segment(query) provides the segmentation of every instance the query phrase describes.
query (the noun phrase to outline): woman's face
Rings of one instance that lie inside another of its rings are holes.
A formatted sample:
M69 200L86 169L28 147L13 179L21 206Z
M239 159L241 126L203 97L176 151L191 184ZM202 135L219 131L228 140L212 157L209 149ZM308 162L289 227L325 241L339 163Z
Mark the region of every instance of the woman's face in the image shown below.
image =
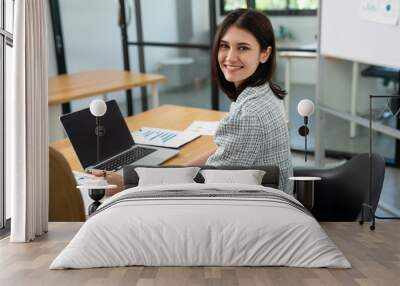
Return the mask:
M237 88L241 83L252 75L256 70L259 64L267 61L271 51L271 47L267 47L269 48L262 52L260 46L256 38L249 32L243 29L233 26L231 26L222 37L219 44L218 61L221 69L227 81L233 82Z

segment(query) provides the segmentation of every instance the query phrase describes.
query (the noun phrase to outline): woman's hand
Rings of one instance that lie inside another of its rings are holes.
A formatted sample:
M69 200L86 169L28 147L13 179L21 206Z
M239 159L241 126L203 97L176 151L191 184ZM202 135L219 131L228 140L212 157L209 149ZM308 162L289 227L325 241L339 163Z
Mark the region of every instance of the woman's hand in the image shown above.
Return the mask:
M123 177L120 175L114 172L102 170L92 170L89 172L97 177L101 177L105 178L108 183L113 185L117 185L117 188L111 189L107 189L106 191L106 195L109 196L113 195L123 190Z

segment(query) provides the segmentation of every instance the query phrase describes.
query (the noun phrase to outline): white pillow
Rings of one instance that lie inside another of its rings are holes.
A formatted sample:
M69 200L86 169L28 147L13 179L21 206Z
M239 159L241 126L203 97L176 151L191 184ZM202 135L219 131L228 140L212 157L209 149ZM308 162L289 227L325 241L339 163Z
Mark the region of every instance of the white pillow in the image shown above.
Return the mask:
M161 185L170 184L174 184L195 183L194 179L200 169L199 167L193 167L171 168L154 168L138 167L134 169L137 173L139 178L138 186Z
M261 185L264 176L266 172L261 170L227 170L207 169L200 172L204 178L206 184L211 183L233 183L240 184L257 185Z

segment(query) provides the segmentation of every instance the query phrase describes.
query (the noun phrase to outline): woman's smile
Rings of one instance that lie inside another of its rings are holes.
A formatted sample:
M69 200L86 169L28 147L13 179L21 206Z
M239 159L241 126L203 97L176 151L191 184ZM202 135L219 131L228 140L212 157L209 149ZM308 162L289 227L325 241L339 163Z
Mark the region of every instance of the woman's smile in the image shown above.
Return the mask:
M235 72L240 70L244 67L242 65L228 64L223 64L223 67L229 72Z

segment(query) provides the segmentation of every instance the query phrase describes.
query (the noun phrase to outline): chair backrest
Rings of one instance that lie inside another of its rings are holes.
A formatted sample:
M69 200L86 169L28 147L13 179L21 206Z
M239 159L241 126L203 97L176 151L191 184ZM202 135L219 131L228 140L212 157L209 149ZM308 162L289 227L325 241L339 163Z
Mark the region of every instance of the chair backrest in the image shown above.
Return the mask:
M334 168L326 169L305 169L295 168L294 172L295 176L319 176L323 180L315 182L314 207L311 211L318 221L353 221L357 219L364 202L368 202L369 174L369 154L362 154L354 157L343 165ZM374 211L376 210L382 189L385 170L385 163L381 156L372 153L372 173L371 204Z
M76 188L76 181L68 163L65 159L62 154L55 150L54 148L50 147L49 150L49 221L85 221L84 204L80 192Z

